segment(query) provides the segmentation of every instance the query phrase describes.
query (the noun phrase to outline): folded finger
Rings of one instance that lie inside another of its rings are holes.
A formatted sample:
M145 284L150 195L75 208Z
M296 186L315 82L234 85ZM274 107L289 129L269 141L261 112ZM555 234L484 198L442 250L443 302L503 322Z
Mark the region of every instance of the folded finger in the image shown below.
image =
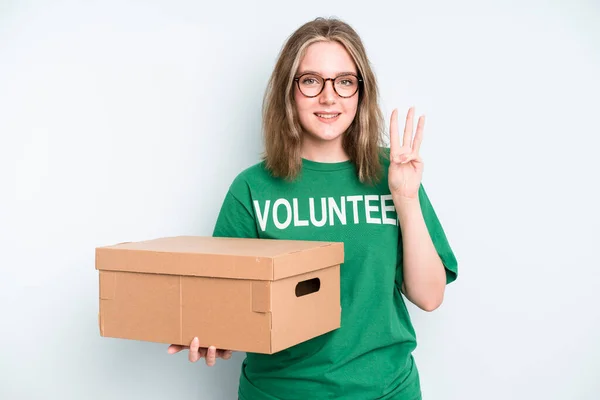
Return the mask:
M418 163L422 162L422 158L414 153L411 153L409 154L402 155L400 164L403 164L411 162L418 162Z
M227 360L231 358L232 355L232 351L230 350L217 350L217 357Z
M410 161L412 158L412 154L410 153L400 153L394 161L395 164L403 164Z
M199 340L196 336L192 341L190 345L189 355L188 356L190 362L194 362L198 361L200 357L199 350Z
M207 350L206 355L206 365L210 366L214 366L216 362L216 349L214 346L210 346Z

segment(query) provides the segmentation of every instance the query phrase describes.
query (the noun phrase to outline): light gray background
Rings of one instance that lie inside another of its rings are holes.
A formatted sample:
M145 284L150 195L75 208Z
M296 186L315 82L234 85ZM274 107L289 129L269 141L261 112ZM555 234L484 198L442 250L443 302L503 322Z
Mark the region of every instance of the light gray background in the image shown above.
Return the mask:
M426 400L503 400L507 399L594 400L600 396L600 321L598 241L600 228L598 208L600 111L600 4L596 1L519 1L488 3L477 1L354 1L252 2L142 1L0 1L0 163L1 315L0 399L234 399L242 354L213 368L187 362L186 355L168 356L164 345L100 338L97 323L98 285L94 262L95 246L179 234L210 235L223 196L236 173L257 161L261 150L260 107L265 85L284 39L302 23L320 15L336 15L350 22L363 37L381 86L382 105L387 119L395 106L403 113L413 104L428 117L422 150L425 163L424 182L460 261L460 279L448 288L444 306L430 314L409 307L420 339L416 355Z

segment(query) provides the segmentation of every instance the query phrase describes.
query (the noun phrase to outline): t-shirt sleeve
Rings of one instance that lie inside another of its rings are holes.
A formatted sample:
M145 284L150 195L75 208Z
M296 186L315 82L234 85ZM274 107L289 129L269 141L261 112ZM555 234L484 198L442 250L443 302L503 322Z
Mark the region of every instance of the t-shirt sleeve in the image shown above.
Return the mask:
M444 231L440 221L437 216L423 185L421 185L419 191L419 198L424 219L434 245L446 270L446 283L448 284L456 280L458 275L458 265L457 260Z
M242 178L237 177L231 185L225 197L218 215L213 232L213 237L257 238L258 238L258 232L253 209L250 189L247 184Z

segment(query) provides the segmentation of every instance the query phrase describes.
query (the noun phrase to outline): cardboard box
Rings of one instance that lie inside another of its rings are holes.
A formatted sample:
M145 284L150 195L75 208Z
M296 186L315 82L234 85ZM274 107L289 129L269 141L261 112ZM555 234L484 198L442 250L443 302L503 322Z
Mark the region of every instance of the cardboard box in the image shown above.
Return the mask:
M338 328L341 321L340 294L340 265L343 261L343 243L179 236L136 242L131 242L96 248L96 268L99 272L99 326L101 336L171 344L189 345L196 335L202 347L215 346L221 349L271 354Z

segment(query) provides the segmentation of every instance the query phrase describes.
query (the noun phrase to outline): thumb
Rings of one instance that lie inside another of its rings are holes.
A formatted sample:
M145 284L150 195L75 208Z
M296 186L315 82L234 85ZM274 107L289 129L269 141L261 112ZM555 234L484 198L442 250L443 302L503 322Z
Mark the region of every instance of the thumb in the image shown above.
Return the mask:
M170 345L167 350L168 354L174 354L179 352L183 350L183 346L177 345Z

